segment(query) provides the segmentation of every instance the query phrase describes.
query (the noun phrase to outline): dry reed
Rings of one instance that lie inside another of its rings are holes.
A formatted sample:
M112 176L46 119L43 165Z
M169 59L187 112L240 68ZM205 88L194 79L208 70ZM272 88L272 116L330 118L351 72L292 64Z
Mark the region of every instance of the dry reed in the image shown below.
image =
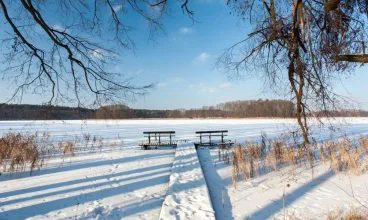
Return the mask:
M327 214L326 220L333 220L337 219L344 220L368 220L368 214L367 210L360 209L353 207L352 207L344 213L343 209L338 208L331 211Z
M361 136L357 139L350 139L345 137L338 141L330 141L318 143L314 140L313 144L307 145L299 144L294 142L283 140L271 141L273 140L266 141L266 134L262 134L260 143L246 142L244 145L238 144L233 148L232 178L234 186L241 175L244 181L254 177L263 171L269 170L278 171L283 167L288 167L293 175L297 166L305 166L311 168L313 173L313 169L317 160L320 160L325 167L328 167L337 173L343 171L352 173L358 175L368 170L368 136Z
M49 133L45 132L40 135L36 132L35 134L23 133L8 133L0 137L0 171L4 173L8 173L11 175L29 170L30 175L36 170L38 170L42 167L47 165L47 161L53 156L59 156L64 160L75 156L79 150L87 150L88 145L91 145L90 151L93 151L95 145L101 152L104 145L103 137L94 136L92 140L89 134L83 134L84 146L81 144L81 140L77 136L72 140L66 142L62 141L54 145L52 141ZM111 142L110 149L115 148L116 142Z
M11 174L18 172L23 172L29 165L30 175L36 169L40 169L44 164L50 153L47 143L49 142L49 135L45 132L40 139L37 132L35 135L24 134L18 133L9 133L0 138L0 166L4 172L8 172Z

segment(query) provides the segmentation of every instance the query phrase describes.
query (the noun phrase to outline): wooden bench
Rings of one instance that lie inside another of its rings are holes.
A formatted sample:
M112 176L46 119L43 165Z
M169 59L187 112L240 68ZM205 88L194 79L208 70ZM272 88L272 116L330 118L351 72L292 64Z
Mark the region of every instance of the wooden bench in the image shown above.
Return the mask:
M194 144L196 149L198 149L198 146L217 146L220 148L222 148L231 147L234 143L230 141L226 142L224 142L224 137L228 135L224 134L228 132L228 130L219 130L217 131L197 131L196 134L199 134L200 142L195 142ZM221 137L221 138L220 142L213 142L212 137ZM209 139L209 141L207 142L203 142L203 137L208 137Z
M148 142L142 142L142 143L138 145L142 147L140 148L146 150L152 149L152 147L155 147L156 150L159 146L169 146L176 147L177 145L177 143L172 141L172 137L175 136L175 131L147 131L142 133L146 136L143 136L148 138ZM169 142L161 142L161 138L165 137L169 137Z

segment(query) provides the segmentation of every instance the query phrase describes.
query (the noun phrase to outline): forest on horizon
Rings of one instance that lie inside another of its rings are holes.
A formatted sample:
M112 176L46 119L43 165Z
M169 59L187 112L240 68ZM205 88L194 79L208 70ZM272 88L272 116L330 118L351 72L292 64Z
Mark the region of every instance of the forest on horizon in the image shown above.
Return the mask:
M259 99L257 100L233 101L222 103L212 106L204 106L201 108L166 110L132 109L125 105L111 105L100 107L97 109L47 105L10 104L0 106L0 120L67 120L90 119L135 119L141 118L145 119L152 118L256 118L260 117L279 118L295 118L295 106L293 102L285 100L265 100ZM314 112L315 116L328 114L332 117L368 117L368 111L362 110L340 110L342 111Z

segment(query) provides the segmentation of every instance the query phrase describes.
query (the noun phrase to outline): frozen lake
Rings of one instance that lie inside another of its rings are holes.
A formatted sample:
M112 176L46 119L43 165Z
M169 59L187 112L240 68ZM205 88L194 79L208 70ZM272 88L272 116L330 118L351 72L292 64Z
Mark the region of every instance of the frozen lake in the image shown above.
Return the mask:
M297 128L296 120L292 119L214 119L192 120L187 120L107 120L65 121L0 121L0 135L9 132L25 132L36 133L49 132L53 141L73 139L77 136L81 138L85 134L95 135L101 137L105 140L114 140L116 139L123 140L125 146L134 146L144 140L142 131L166 130L171 130L176 131L176 135L175 140L196 140L195 132L201 130L229 130L227 138L237 142L246 140L249 141L258 141L262 132L266 133L268 137L277 137L281 134L293 131ZM346 135L355 135L368 133L368 118L346 118L332 121L333 122L325 122L325 128L331 123L336 129L333 133L333 138L337 138ZM322 129L315 126L313 129L313 134L317 140L322 139L331 139L331 133L328 129Z

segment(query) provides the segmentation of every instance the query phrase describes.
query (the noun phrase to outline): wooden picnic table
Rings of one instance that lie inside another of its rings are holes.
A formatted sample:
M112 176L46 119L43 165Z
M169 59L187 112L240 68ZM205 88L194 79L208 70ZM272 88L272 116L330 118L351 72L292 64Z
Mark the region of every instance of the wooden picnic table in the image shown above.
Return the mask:
M148 138L148 142L142 142L139 146L146 150L151 149L153 145L157 150L158 145L159 146L171 146L176 147L177 145L178 144L172 141L172 137L175 136L175 131L146 131L142 133ZM161 142L161 138L163 138L164 137L169 137L169 142Z
M224 142L224 137L228 135L224 134L229 132L227 131L229 130L217 130L213 131L197 131L196 134L199 134L200 142L194 143L197 150L198 146L217 146L222 147L229 146L231 147L234 143L230 141L228 142ZM212 137L221 137L221 142L214 142L212 141ZM208 137L209 138L209 142L203 142L202 138L204 137Z

